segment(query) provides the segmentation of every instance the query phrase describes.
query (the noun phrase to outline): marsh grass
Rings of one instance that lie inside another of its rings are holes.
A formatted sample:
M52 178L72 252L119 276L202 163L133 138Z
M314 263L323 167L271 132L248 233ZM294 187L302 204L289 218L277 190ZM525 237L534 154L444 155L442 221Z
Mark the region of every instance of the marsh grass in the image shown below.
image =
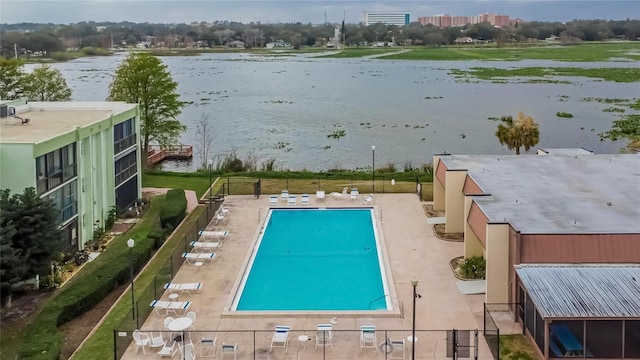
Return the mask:
M497 81L512 77L537 77L541 78L540 83L543 80L560 82L556 79L544 79L548 77L558 77L562 76L571 77L583 77L596 78L608 81L621 82L636 82L640 81L640 68L563 68L531 67L510 69L473 67L468 70L452 69L451 73L455 78L467 79L471 77L484 80Z

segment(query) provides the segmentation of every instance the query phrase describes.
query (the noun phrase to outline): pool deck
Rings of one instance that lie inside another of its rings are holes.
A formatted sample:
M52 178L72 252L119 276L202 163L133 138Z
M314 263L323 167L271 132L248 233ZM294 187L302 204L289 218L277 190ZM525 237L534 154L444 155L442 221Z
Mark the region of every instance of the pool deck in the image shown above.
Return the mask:
M337 200L329 196L319 203L312 194L309 207L339 207L374 206L381 225L393 281L396 296L403 305L403 316L381 317L369 316L332 316L310 314L271 316L235 316L226 314L234 289L247 258L248 249L254 244L262 220L269 205L269 195L264 195L257 199L252 196L226 196L224 206L230 209L227 224L209 224L206 230L229 230L230 234L216 254L212 264L198 267L186 264L181 267L173 282L203 282L201 293L196 296L180 295L179 301L192 301L189 310L197 313L194 331L224 331L217 334L216 358L221 358L220 349L221 342L238 343L238 359L254 359L253 330L260 330L255 335L255 359L322 359L324 355L326 359L360 359L385 358L380 349L359 349L359 332L340 332L344 330L358 330L361 325L375 325L378 330L377 343L383 342L385 334L380 330L402 330L389 335L393 340L411 336L412 320L412 288L410 281L414 275L420 280L416 291L422 296L416 300L416 330L482 329L484 295L461 295L456 286L456 281L449 264L450 260L463 254L463 243L444 241L436 238L423 209L423 205L414 194L376 194L374 202L365 204L362 200ZM416 359L445 359L445 331L421 332L417 331ZM333 346L323 354L322 349L315 350L315 332L317 324L326 324L334 322ZM269 353L272 332L276 325L291 325L289 350L276 349ZM153 312L141 328L142 332L164 330L164 319ZM160 359L156 349L147 349L145 356L140 350L136 356L132 343L123 359ZM492 358L481 334L478 341L480 360ZM191 338L195 346L195 355L200 358L200 334L194 332ZM312 339L305 343L297 341L299 335L307 335ZM411 343L407 343L407 359L411 359ZM279 201L278 207L287 208L286 202ZM169 300L167 292L160 300ZM308 280L313 282L313 274Z

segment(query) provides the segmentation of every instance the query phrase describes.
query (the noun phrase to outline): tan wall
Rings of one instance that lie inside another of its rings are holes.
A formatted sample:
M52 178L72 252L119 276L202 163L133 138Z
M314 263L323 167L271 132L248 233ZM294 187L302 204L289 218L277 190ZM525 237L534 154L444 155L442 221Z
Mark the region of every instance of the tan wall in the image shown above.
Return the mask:
M509 273L510 293L510 297L509 302L512 303L516 302L517 298L517 285L516 278L517 276L513 265L520 264L520 233L515 230L512 226L509 226Z
M446 219L445 230L446 233L460 233L464 232L465 217L464 208L464 194L462 192L467 173L466 169L458 171L446 171L445 196Z
M551 235L545 234L522 235L521 246L521 263L635 263L640 262L640 234L555 234Z
M440 161L440 156L434 156L433 165L434 172L433 183L433 210L445 210L445 193L446 189L444 188L446 177L446 165Z
M464 240L464 257L466 258L476 256L483 256L484 250L484 243L480 241L480 240L476 234L472 229L469 223L469 221L465 221ZM473 205L473 198L470 196L465 196L465 217L468 218L468 215Z
M486 237L487 241L486 254L486 287L485 302L490 303L507 303L509 299L509 292L510 288L509 279L509 244L510 226L507 224L488 224L486 227Z

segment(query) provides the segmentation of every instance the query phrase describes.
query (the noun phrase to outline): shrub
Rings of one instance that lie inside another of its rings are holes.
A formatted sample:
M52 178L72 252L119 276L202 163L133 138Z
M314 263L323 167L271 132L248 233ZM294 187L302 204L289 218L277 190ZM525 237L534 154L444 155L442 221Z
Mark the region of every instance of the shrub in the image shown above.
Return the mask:
M571 113L563 112L558 112L557 111L556 116L566 118L573 118L573 115Z
M160 223L163 228L169 223L174 229L182 221L186 213L187 202L184 190L180 189L172 189L167 192L165 201L160 211Z
M475 256L470 258L465 258L460 265L460 269L462 274L465 278L476 279L484 279L486 275L486 261L483 257Z

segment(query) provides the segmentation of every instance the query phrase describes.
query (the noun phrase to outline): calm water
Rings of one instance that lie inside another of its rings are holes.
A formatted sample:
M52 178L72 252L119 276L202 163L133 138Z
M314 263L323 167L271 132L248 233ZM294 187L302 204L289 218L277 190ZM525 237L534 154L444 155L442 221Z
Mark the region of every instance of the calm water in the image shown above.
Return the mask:
M217 159L235 150L240 158L255 157L259 166L265 159L276 158L276 167L284 169L326 170L332 168L370 168L373 160L371 146L375 144L375 163L377 168L393 162L401 170L408 161L415 167L430 162L434 153L444 152L471 154L507 154L494 135L497 123L487 119L524 112L540 124L540 148L583 147L599 153L618 152L625 142L600 142L597 133L609 130L618 114L601 112L611 105L580 101L585 97L629 99L640 96L638 83L624 84L585 78L561 78L572 84L525 84L514 78L507 84L474 81L467 83L457 82L449 73L451 69L465 69L478 66L487 67L567 66L582 67L639 67L639 63L570 63L546 61L496 62L464 61L398 61L367 59L320 59L305 55L290 57L264 57L247 54L207 54L195 57L161 57L179 86L182 101L193 102L184 109L179 119L190 128L180 139L187 144L195 144L195 122L204 114L210 114L215 134L213 150L209 157ZM84 59L53 65L62 71L73 92L74 100L101 101L106 99L112 76L125 55ZM188 171L197 168L200 163L198 154L193 161L168 163L166 167ZM327 137L331 132L345 130L345 136L337 139ZM555 114L559 111L573 113L573 119L558 118Z
M385 301L379 299L385 295L382 280L371 214L371 210L272 210L269 223L266 227L236 310L386 310Z

